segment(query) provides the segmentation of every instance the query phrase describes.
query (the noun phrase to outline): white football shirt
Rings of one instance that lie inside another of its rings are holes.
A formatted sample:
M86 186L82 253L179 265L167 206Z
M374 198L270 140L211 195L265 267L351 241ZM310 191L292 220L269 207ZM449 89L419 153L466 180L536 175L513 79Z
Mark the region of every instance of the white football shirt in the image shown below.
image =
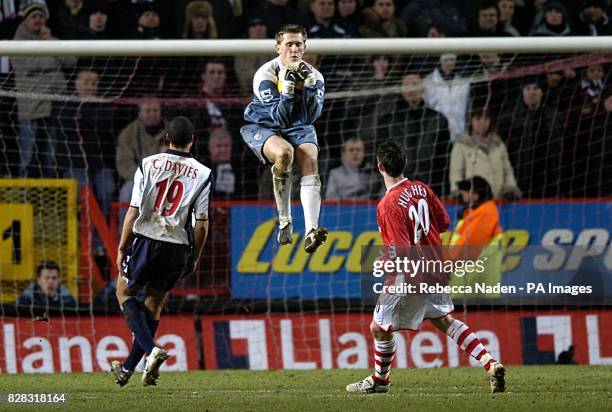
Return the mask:
M208 216L212 181L212 175L211 170L196 160L188 153L168 149L166 152L150 156L142 160L134 176L134 185L130 205L139 208L140 213L134 224L133 230L135 234L161 241L179 244L191 245L193 241L193 228L194 220L207 220Z

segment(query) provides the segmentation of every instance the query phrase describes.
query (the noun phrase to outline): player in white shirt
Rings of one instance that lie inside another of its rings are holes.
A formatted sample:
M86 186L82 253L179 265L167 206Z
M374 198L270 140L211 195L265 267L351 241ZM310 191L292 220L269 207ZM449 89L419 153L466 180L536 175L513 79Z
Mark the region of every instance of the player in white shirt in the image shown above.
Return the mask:
M208 233L208 219L212 177L211 170L194 159L189 152L194 142L194 129L190 120L185 117L177 117L170 124L165 136L170 148L166 152L150 156L142 160L134 176L134 187L130 204L124 223L118 250L117 264L120 275L117 280L117 297L127 323L134 336L134 341L130 354L124 363L113 361L112 370L120 387L126 385L136 366L144 354L148 354L142 379L143 385L156 385L159 367L169 356L167 352L156 345L153 339L158 326L161 312L169 292L181 278L194 272ZM136 293L146 285L146 296L144 304L137 300Z

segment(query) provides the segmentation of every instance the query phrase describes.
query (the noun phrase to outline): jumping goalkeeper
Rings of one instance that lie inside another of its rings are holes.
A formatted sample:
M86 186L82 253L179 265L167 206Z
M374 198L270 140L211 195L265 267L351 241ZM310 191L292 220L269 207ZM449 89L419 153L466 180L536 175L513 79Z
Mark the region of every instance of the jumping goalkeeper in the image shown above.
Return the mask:
M323 75L311 65L302 60L306 47L307 32L302 26L290 24L282 27L276 34L276 50L279 56L260 67L253 78L253 101L245 108L244 119L249 123L241 128L241 134L245 142L264 164L268 163L272 164L272 171L274 192L278 213L279 229L277 240L281 245L292 243L291 190L291 180L290 176L294 159L302 175L300 197L304 212L306 238L304 244L305 251L312 254L327 240L327 229L318 226L321 201L321 181L318 172L318 145L316 132L313 124L321 114L325 92Z

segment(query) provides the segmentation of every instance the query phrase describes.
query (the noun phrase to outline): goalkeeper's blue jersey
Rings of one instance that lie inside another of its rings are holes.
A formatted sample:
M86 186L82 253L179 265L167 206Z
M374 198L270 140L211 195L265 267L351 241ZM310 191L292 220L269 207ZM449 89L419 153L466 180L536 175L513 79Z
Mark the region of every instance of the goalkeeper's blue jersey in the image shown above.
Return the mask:
M248 122L257 124L262 127L273 129L286 129L294 127L312 125L322 113L325 87L323 75L310 64L308 65L315 75L317 80L314 88L306 87L303 81L298 81L295 86L295 96L289 96L281 93L282 87L282 80L277 76L283 67L279 57L262 65L255 74L253 81L253 101L245 108L244 119Z

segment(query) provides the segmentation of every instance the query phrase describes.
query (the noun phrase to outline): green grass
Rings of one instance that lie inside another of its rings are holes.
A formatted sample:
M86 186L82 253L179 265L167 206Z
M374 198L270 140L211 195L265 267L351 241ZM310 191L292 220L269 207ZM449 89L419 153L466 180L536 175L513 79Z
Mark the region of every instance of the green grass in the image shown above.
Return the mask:
M163 373L158 387L141 387L138 373L127 386L120 388L115 384L110 373L38 375L0 375L0 409L20 411L43 409L32 405L7 405L6 394L10 392L47 393L67 393L67 400L64 405L53 407L54 410L97 411L204 411L316 411L411 411L430 410L479 411L567 411L576 410L595 411L612 410L612 367L562 366L532 366L528 367L510 367L507 376L507 393L491 395L488 391L488 379L481 368L409 369L392 371L392 389L388 394L365 395L350 395L345 392L345 385L367 376L367 370L300 371L216 371L177 373Z

